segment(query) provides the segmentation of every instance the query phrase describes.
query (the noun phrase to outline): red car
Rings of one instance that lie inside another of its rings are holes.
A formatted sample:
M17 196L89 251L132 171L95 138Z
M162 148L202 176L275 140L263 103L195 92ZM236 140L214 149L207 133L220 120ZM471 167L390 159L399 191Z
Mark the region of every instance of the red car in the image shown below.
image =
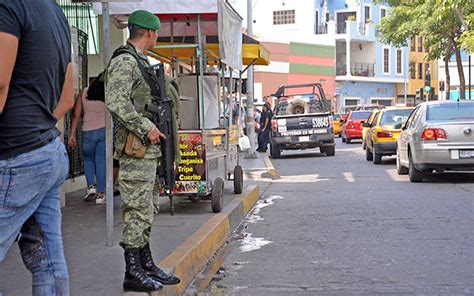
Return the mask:
M372 112L370 111L351 111L348 116L344 122L342 129L342 143L350 143L354 139L362 139L362 121L366 121Z

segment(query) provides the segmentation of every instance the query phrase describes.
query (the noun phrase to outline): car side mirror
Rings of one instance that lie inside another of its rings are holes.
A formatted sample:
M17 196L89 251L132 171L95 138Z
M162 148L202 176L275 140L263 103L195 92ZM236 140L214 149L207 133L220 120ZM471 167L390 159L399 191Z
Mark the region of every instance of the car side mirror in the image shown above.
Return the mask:
M403 127L402 128L402 123L399 123L395 125L394 128L397 129L402 129Z
M338 121L341 123L342 125L345 121L342 119Z
M367 127L368 128L372 126L368 123L366 122L365 122L363 122L362 125L363 127Z

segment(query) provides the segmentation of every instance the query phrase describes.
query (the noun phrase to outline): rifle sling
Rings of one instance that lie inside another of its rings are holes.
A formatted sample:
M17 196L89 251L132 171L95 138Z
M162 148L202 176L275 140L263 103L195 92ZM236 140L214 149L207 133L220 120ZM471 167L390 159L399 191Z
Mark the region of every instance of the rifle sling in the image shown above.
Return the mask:
M146 70L141 61L141 59L136 52L135 47L131 46L134 52L129 52L131 51L126 50L122 47L118 48L114 53L112 58L116 57L121 54L127 53L132 55L136 60L139 68L145 80L149 86L151 90L151 94L155 100L161 99L159 90L154 82L150 75Z

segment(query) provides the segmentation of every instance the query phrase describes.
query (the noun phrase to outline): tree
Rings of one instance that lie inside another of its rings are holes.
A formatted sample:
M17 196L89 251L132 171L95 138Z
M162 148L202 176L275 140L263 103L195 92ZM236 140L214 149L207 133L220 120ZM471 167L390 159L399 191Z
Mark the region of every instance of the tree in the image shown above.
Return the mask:
M430 47L430 52L426 59L433 60L442 58L447 65L453 53L456 58L457 68L460 79L460 91L461 99L465 99L465 81L461 55L461 48L469 48L469 44L472 44L472 15L474 12L474 0L377 0L376 2L389 4L392 8L392 14L383 19L378 27L381 32L381 41L396 46L406 46L408 41L411 37L418 36L424 37L425 46ZM447 87L449 93L449 67L446 67Z
M460 39L460 41L464 50L471 54L474 53L474 13L472 13L466 17L466 19L465 23L468 29L463 33Z

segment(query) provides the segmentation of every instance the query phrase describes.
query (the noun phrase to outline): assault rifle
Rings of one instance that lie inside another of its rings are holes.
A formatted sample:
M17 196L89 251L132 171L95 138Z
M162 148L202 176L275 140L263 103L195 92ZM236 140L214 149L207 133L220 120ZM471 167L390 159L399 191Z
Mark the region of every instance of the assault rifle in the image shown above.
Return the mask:
M145 110L153 114L153 122L166 137L166 139L160 141L162 158L158 167L158 175L160 182L160 184L164 189L170 200L170 207L171 215L174 215L173 192L175 185L175 167L174 165L176 152L175 149L175 143L176 131L174 130L173 117L173 102L171 98L167 96L165 85L165 76L164 67L162 63L145 69L148 75L144 75L151 89L151 93L154 98L154 103L145 105Z

